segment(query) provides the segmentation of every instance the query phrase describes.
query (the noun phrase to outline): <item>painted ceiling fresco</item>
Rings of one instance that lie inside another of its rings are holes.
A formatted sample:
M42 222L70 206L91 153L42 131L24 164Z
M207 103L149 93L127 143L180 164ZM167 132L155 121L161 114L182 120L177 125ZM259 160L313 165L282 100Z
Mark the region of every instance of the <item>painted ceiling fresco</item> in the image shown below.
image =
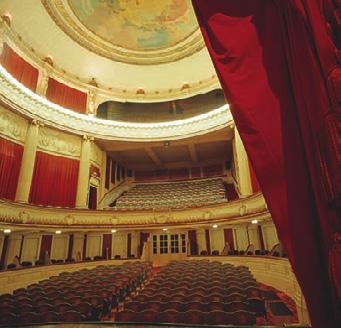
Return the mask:
M88 29L102 39L116 46L132 50L141 51L155 50L173 46L184 40L197 30L198 26L192 10L190 0L69 0L69 4L72 10L82 24Z

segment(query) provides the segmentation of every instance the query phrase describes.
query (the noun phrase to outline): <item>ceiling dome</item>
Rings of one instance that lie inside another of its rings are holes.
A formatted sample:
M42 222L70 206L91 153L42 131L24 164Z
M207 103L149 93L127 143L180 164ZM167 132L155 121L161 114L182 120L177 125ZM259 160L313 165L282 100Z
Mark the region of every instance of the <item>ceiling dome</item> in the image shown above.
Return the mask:
M92 0L69 0L69 4L74 13L84 26L100 38L117 46L137 51L153 50L173 46L184 40L197 30L197 23L191 9L189 0L108 0L104 1Z
M47 11L60 28L74 40L82 46L104 57L117 61L135 64L148 65L171 62L188 56L202 49L204 45L195 16L192 9L190 0L106 0L102 1L96 0L58 0L52 1L42 0Z
M3 27L9 44L28 61L39 67L46 67L45 58L51 58L54 66L49 68L50 74L58 80L77 89L87 89L89 81L95 80L97 87L97 105L107 100L138 102L152 102L169 101L186 98L211 91L220 87L215 70L203 40L190 0L28 0L22 1L0 0L0 15L11 16L11 24Z

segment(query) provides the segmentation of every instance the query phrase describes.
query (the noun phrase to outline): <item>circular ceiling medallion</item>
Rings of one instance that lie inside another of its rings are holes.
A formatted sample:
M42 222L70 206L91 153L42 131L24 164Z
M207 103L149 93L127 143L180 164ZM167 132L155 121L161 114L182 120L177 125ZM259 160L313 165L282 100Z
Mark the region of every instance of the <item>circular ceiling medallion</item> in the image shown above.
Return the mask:
M75 41L92 52L115 61L123 62L140 65L152 65L176 61L192 54L202 49L204 44L190 0L52 0L41 0L46 9L57 25Z

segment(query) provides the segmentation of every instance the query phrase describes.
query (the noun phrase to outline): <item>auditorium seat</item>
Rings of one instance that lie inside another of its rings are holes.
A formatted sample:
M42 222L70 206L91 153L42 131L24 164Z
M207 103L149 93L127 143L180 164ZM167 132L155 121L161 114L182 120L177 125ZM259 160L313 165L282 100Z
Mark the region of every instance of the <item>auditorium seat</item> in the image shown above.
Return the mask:
M93 269L84 269L79 271L69 272L63 272L57 276L53 276L38 283L31 284L26 288L21 288L17 289L11 294L6 294L0 295L0 308L1 312L11 313L16 317L10 322L27 323L39 323L40 321L47 322L51 320L58 322L76 322L85 320L94 321L100 320L102 316L108 315L112 308L118 305L118 295L124 297L137 288L149 274L151 269L150 263L131 261L129 264L117 265L99 266ZM7 317L0 319L0 323L5 322Z
M215 178L213 179L193 180L186 181L151 183L136 183L131 189L124 193L112 203L114 204L113 208L120 210L146 210L168 208L179 208L196 207L204 205L217 204L227 202L226 192L224 183L221 178Z
M266 316L264 302L260 288L247 267L243 266L233 266L229 264L223 264L217 261L211 262L207 260L192 260L190 261L173 261L160 269L136 296L132 296L132 300L124 304L123 314L118 313L115 321L126 320L137 322L155 323L155 316L152 312L158 313L158 322L163 323L202 324L218 325L222 324L245 323L249 322L252 324L256 322L256 316ZM129 311L127 315L124 311Z

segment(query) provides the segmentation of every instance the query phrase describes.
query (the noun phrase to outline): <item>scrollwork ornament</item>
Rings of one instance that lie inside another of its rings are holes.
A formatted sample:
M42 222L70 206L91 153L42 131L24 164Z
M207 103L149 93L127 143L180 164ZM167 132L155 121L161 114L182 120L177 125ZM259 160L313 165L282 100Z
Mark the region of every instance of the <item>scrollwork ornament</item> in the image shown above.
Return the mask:
M247 214L247 207L246 205L242 205L241 207L240 205L239 212L240 216L243 216Z
M24 211L23 211L19 213L19 219L21 222L21 223L25 224L29 222L30 220L30 214Z

